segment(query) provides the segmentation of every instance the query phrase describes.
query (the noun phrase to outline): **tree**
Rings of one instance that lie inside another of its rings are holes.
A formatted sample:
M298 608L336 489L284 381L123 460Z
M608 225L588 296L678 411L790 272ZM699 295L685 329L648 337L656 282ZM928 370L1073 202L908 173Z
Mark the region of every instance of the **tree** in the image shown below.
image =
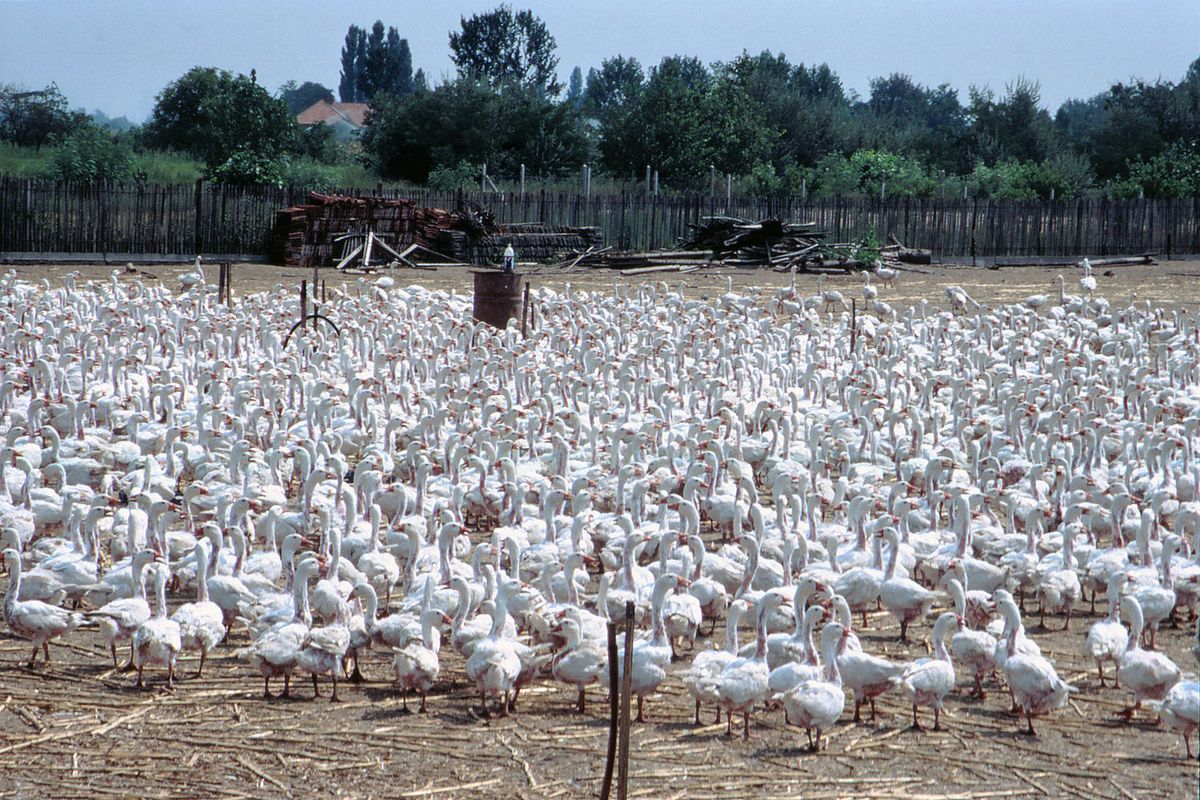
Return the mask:
M341 52L341 75L339 83L339 97L342 102L360 102L364 100L359 89L362 80L361 73L365 71L366 53L366 33L356 25L351 25L347 32Z
M128 143L108 130L89 121L79 125L67 135L53 137L55 150L44 173L46 177L58 180L89 181L98 180L124 181L133 177L134 153Z
M492 11L460 19L461 31L450 33L451 58L462 77L481 80L493 88L498 88L508 83L516 83L529 88L535 88L550 96L557 96L561 89L555 74L558 60L555 54L556 42L543 22L529 10L513 13L511 6L501 5Z
M872 80L870 99L860 107L861 138L859 145L917 157L931 167L956 174L971 167L967 138L968 126L964 110L958 100L956 92L946 83L932 90L915 82L909 76L895 73L887 77Z
M550 175L572 172L590 157L589 141L578 116L566 103L555 103L538 88L509 85L498 91L481 82L460 77L426 92L415 92L402 99L384 95L373 105L362 143L370 165L382 175L425 182L435 170L441 175L449 170L459 174L462 161L477 167L487 162L491 173L515 175L523 162L532 174Z
M320 100L331 103L335 102L333 92L322 84L309 81L297 85L296 81L290 81L280 86L279 97L287 104L289 112L293 115L298 114Z
M583 77L581 67L575 66L570 74L566 98L566 102L576 111L580 111L583 107L584 99Z
M1040 89L1037 83L1021 78L1009 85L1003 98L997 100L991 89L971 87L969 91L970 101L967 110L972 126L971 134L973 156L989 166L1005 161L1043 161L1055 153L1058 148L1056 133L1047 111L1040 107Z
M228 162L236 155L243 156L238 163L257 164L282 157L293 144L296 126L285 101L273 97L257 83L253 72L248 76L214 68L195 67L160 92L145 132L147 141L154 146L190 153L213 169Z
M627 58L620 55L603 60L599 71L594 68L589 69L584 94L584 112L604 124L606 119L625 113L641 93L645 78L644 70L636 58Z
M82 112L73 112L68 109L68 102L54 83L43 89L28 91L15 86L0 85L0 140L11 142L19 146L40 147L50 142L52 138L65 136L87 121L88 117Z

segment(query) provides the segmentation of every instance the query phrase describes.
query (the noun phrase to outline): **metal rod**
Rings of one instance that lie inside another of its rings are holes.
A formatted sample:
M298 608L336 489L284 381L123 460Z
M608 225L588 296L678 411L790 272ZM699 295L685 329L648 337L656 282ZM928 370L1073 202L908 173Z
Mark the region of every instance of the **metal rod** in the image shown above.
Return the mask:
M302 279L300 287L300 321L302 322L307 316L307 281Z
M600 793L600 800L607 800L610 796L618 737L620 682L618 663L617 634L617 623L610 620L607 624L608 642L609 689L610 721L605 770Z
M523 291L522 313L521 324L521 330L523 338L527 336L527 321L530 305L530 297L529 284L525 283Z
M623 666L621 700L620 732L618 768L618 800L626 800L628 792L628 772L631 690L631 680L634 633L634 621L635 605L634 601L627 601L625 609L625 648L623 656Z

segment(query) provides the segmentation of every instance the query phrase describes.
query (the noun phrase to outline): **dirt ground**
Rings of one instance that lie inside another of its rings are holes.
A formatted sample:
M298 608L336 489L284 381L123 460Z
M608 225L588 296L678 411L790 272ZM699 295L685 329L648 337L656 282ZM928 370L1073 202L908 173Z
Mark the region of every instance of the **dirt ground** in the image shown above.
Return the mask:
M944 287L960 284L978 301L989 305L1017 302L1037 293L1057 300L1057 275L1064 274L1067 294L1080 294L1077 282L1083 273L1074 267L1006 267L997 270L950 264L905 268L893 288L880 287L879 298L900 309L924 299L932 304L946 306ZM730 276L738 292L750 287L780 287L789 285L789 274L757 269L716 268L687 273L659 273L628 277L610 269L579 269L569 272L549 267L532 266L524 270L533 289L542 286L559 290L568 284L577 289L609 291L616 285L662 281L692 297L716 296L725 292ZM1096 269L1099 294L1114 303L1128 304L1131 290L1139 302L1147 300L1167 308L1200 308L1200 260L1163 261L1149 266L1118 266ZM344 285L352 289L359 280L370 281L379 275L391 275L399 286L418 283L429 288L470 292L473 282L469 268L443 267L432 270L401 269L368 275L339 274L327 269L319 273L329 289ZM313 271L262 264L238 264L233 267L233 295L266 290L280 285L298 288L301 280L310 279ZM0 271L14 270L22 280L47 280L57 285L68 272L79 271L79 282L107 279L115 267L50 264L26 265L0 266ZM123 279L138 277L178 289L178 276L193 270L191 265L172 264L137 267L138 273L122 274ZM842 291L847 298L860 297L861 275L832 273L826 276L826 288ZM796 276L797 292L803 296L815 291L817 275L801 273ZM214 263L205 267L208 282L216 285L218 268Z
M112 671L109 654L90 635L78 633L52 645L50 668L25 669L26 642L0 633L0 797L259 798L317 796L330 798L595 797L602 776L608 727L605 691L589 690L586 714L573 711L574 693L545 679L522 693L516 717L483 720L461 661L448 650L426 715L406 714L390 681L390 656L375 650L363 659L366 683L341 686L343 703L331 705L323 678L321 699L313 700L311 684L297 680L291 700L263 701L258 674L232 654L247 641L240 629L210 660L202 679L192 678L197 660L183 660L177 690L166 692L161 672L148 673L151 690L137 691L132 674ZM724 737L724 725L693 726L693 705L676 678L647 703L648 723L632 728L630 798L859 797L932 799L1060 797L1121 800L1198 797L1198 763L1185 761L1183 741L1142 716L1127 724L1116 716L1128 695L1111 687L1103 689L1081 651L1088 626L1099 617L1081 603L1069 632L1040 630L1031 604L1028 631L1065 677L1080 688L1068 707L1039 722L1036 739L1023 734L1024 722L1008 712L1008 695L993 682L983 703L958 690L948 698L942 733L911 733L909 710L898 693L883 697L878 724L853 724L847 711L820 755L804 753L804 733L784 726L780 712L755 714L749 743ZM881 296L897 307L923 298L944 305L941 286L959 283L985 304L1051 292L1056 273L1067 272L1070 292L1078 271L1017 267L996 271L937 266L929 274L905 273L894 290L881 289ZM1151 267L1116 267L1111 277L1098 274L1102 294L1124 302L1135 288L1139 298L1170 306L1200 306L1200 262L1170 262ZM900 646L890 616L876 612L861 633L865 649L896 659L926 655L924 643ZM235 268L234 295L308 277L299 270L243 265ZM1195 623L1161 630L1158 644L1187 672L1197 667L1189 651ZM397 282L469 290L469 275L462 271L396 272ZM569 275L537 274L535 285L607 288L620 276L591 271ZM723 274L667 275L667 281L697 296L724 292ZM56 281L73 269L103 280L111 267L17 267L21 277ZM737 272L735 285L785 285L789 276L766 272ZM146 267L169 285L188 267ZM860 280L833 276L827 284L849 294ZM816 277L800 275L797 286L808 294ZM928 621L914 631L917 640L929 635Z

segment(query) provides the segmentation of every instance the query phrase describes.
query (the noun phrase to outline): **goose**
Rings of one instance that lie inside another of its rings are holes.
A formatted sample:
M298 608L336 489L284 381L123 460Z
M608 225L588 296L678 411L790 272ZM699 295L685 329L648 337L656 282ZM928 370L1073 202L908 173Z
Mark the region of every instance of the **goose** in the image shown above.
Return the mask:
M201 257L198 255L195 260L192 271L181 274L178 278L182 291L187 291L192 289L197 286L203 287L206 281L201 262Z
M994 661L998 669L1003 670L1008 659L1013 652L1040 657L1041 649L1034 641L1025 636L1025 630L1021 620L1020 610L1012 596L1007 590L997 590L994 594L995 603L1003 624L994 653ZM1013 686L1009 685L1008 689L1012 700L1011 713L1017 713L1020 709Z
M495 603L492 612L492 625L489 634L477 643L466 664L467 675L475 684L481 700L481 714L488 717L487 696L497 696L502 698L501 715L507 717L511 710L511 697L523 668L522 650L528 651L528 647L503 635L508 613L508 601L517 584L503 576L497 575L499 581Z
M899 538L895 529L888 527L876 534L887 539L889 546L889 554L886 568L880 588L880 598L883 605L900 624L900 642L908 643L907 632L910 623L925 616L939 595L923 587L910 579L895 577L899 548Z
M1126 652L1129 641L1129 633L1119 619L1121 594L1128 581L1128 576L1124 573L1115 573L1109 576L1107 586L1108 612L1105 618L1092 624L1087 635L1084 646L1085 654L1096 663L1101 688L1106 685L1103 667L1104 661L1112 661L1115 667L1119 667L1121 657ZM1115 680L1115 688L1120 689L1118 668Z
M1141 606L1136 596L1128 595L1121 599L1121 610L1130 622L1130 634L1125 653L1120 657L1117 678L1132 695L1134 703L1119 713L1127 719L1132 719L1143 700L1161 701L1180 679L1181 672L1178 666L1164 654L1152 651L1143 650L1139 644L1144 625Z
M772 697L784 693L806 681L820 679L825 673L820 663L820 656L813 644L813 630L825 618L825 610L819 606L812 606L804 610L800 629L802 653L796 653L795 658L787 660L771 668L768 678L768 691ZM768 666L770 667L770 653L768 640Z
M294 579L293 617L265 629L249 646L238 651L238 657L255 665L264 679L263 699L273 699L270 690L270 679L283 677L286 685L280 697L285 699L290 696L290 679L297 665L297 656L307 637L312 618L308 600L308 582L317 574L319 567L316 559L303 559L297 564Z
M1173 686L1162 701L1146 701L1147 707L1157 713L1165 728L1181 734L1184 740L1188 759L1194 758L1191 745L1192 739L1200 725L1200 682L1193 680L1182 680Z
M1180 537L1172 535L1163 540L1160 559L1162 574L1150 567L1151 577L1144 583L1138 582L1139 573L1135 571L1130 572L1132 586L1128 590L1131 595L1137 598L1148 634L1147 649L1154 650L1156 646L1156 635L1161 622L1169 617L1175 609L1177 598L1171 579L1171 560L1180 545ZM1143 559L1148 562L1150 557L1148 534L1144 535L1139 531L1139 545L1143 552ZM1146 511L1143 515L1152 516L1152 512Z
M440 662L439 657L441 640L440 631L436 626L442 622L449 622L449 618L439 609L428 609L421 616L422 635L420 641L413 641L401 648L394 648L393 669L402 693L402 709L407 712L407 696L410 691L416 691L422 697L418 713L425 713L427 709L426 697L440 673Z
M181 627L178 622L167 617L166 585L169 579L169 570L164 563L155 563L153 574L155 593L155 603L152 616L140 625L133 634L131 641L133 655L137 670L137 688L144 688L143 674L146 664L163 664L168 670L167 689L174 689L175 666L177 658L182 648Z
M865 303L868 307L872 302L876 300L878 296L878 289L871 284L871 278L872 272L864 270L863 275L863 280L862 295Z
M720 674L708 679L714 683L719 705L726 713L726 735L732 735L732 715L740 712L743 717L743 740L749 740L749 717L753 707L765 697L768 690L769 670L766 660L767 616L770 610L779 607L782 601L777 593L765 593L759 600L756 625L756 647L753 655L736 659L727 664Z
M909 692L913 710L913 729L921 730L918 715L918 706L931 705L934 712L934 731L940 731L940 713L945 697L955 684L956 676L950 653L946 647L946 640L959 626L961 619L955 612L943 612L935 622L932 635L934 657L915 660L896 680Z
M893 288L895 282L898 277L898 272L896 269L885 267L881 261L877 259L873 263L875 276L879 278L880 282L890 289Z
M132 638L137 629L150 618L151 610L145 598L144 569L159 558L153 550L143 549L134 554L131 564L131 570L134 593L133 597L114 600L91 612L87 615L89 619L98 623L103 639L110 649L115 670L117 666L116 646L119 642L131 641L130 661L125 666L126 671L134 668L134 653L132 647Z
M666 669L671 660L671 649L667 637L662 611L667 593L684 582L682 577L674 575L664 575L655 580L651 603L652 630L649 637L634 641L630 687L638 697L638 710L636 722L644 723L644 696L656 690L666 677ZM624 656L619 652L618 671L624 668ZM608 680L607 670L603 679Z
M560 623L561 631L565 641L563 648L556 654L551 662L551 673L555 680L576 687L578 694L576 709L578 713L585 713L586 703L586 687L598 681L606 666L608 655L607 650L599 641L581 638L581 627L575 619L565 618Z
M1025 716L1028 724L1027 732L1031 737L1036 735L1032 720L1034 716L1043 715L1066 704L1070 693L1078 690L1060 678L1049 660L1038 654L1020 652L1018 648L1019 626L1014 626L1008 634L1006 656L1003 666L1006 681L1013 696L1014 704ZM1008 600L1006 605L1011 605L1011 611L1017 611L1015 606Z
M680 675L685 688L695 701L695 725L701 725L700 711L703 702L718 706L716 723L720 723L721 712L715 684L706 679L719 675L727 665L738 658L738 626L744 611L750 607L745 600L736 600L729 607L726 622L726 641L723 649L709 649L696 654L688 668Z
M845 708L845 698L837 658L837 650L845 630L838 622L829 622L821 631L821 650L826 669L825 679L805 682L788 692L776 696L775 700L783 705L788 722L805 728L809 737L809 747L812 752L820 751L820 735L839 719ZM814 729L816 733L815 742L813 736Z
M995 637L985 631L972 629L965 613L966 607L966 592L956 577L947 582L947 589L955 605L956 612L962 620L950 641L950 651L955 661L967 668L975 681L975 693L982 701L986 696L982 684L983 676L992 673L996 668L995 654L997 645Z
M1055 614L1065 612L1064 631L1069 631L1073 607L1082 594L1079 578L1074 569L1074 531L1068 530L1062 536L1062 564L1060 568L1048 570L1037 579L1036 591L1039 602L1041 628L1045 629L1045 614L1047 610Z
M9 627L18 635L31 641L33 646L27 666L33 668L39 647L43 650L44 660L47 666L51 660L48 642L84 626L87 621L83 614L71 611L37 600L24 601L19 599L21 585L22 569L20 553L11 547L3 550L3 559L9 570L8 586L4 602L4 618Z
M201 541L195 544L193 554L198 570L196 586L197 598L194 602L183 604L170 617L179 627L182 651L199 651L200 663L195 677L201 677L208 656L223 640L227 632L222 609L209 599L207 578L208 564L207 542Z

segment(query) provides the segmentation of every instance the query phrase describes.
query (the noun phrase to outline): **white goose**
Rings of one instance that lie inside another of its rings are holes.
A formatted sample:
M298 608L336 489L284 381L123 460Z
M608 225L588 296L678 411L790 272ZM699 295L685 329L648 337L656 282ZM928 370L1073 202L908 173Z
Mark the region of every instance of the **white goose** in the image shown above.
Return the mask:
M837 651L845 630L839 623L830 622L821 631L821 650L826 668L825 680L809 681L784 694L777 695L775 699L783 704L788 722L805 728L808 734L810 750L819 751L821 734L839 719L845 708L845 698L837 658ZM816 733L815 742L813 736L814 729Z
M998 601L998 607L1010 623L1005 641L1006 646L1003 667L1006 681L1013 699L1015 709L1023 713L1027 719L1029 736L1036 735L1032 721L1033 717L1043 715L1066 704L1070 692L1077 690L1059 677L1050 661L1038 653L1021 652L1019 644L1023 636L1019 618L1019 610L1010 597Z
M695 725L701 725L700 713L702 703L717 705L719 698L715 691L715 685L707 679L720 674L727 665L738 658L738 626L743 613L750 606L745 600L736 600L729 607L726 622L726 639L724 648L705 650L695 655L689 668L681 674L684 687L695 700ZM720 722L721 711L718 704L716 723Z
M880 598L884 607L896 618L900 625L900 642L908 642L907 630L910 623L925 616L939 595L921 586L911 579L896 577L895 573L899 551L899 538L895 529L890 527L884 529L876 535L886 537L889 545L889 554L883 581L880 585Z
M134 633L131 641L137 672L137 688L144 688L143 674L146 664L163 664L168 670L167 688L173 690L176 660L182 648L181 628L178 622L167 617L166 585L169 579L169 570L164 563L155 564L153 572L155 592L155 603L152 617L140 625Z
M1105 618L1092 624L1086 638L1084 648L1086 655L1095 662L1101 687L1106 686L1103 666L1105 661L1112 661L1115 667L1119 667L1120 661L1127 649L1129 641L1129 633L1119 619L1120 609L1121 591L1128 581L1126 573L1115 573L1109 576L1107 583L1108 612ZM1118 669L1116 680L1116 688L1120 688Z
M200 655L200 663L195 677L201 677L208 654L220 644L227 632L222 609L209 599L207 579L208 575L208 562L207 543L203 541L195 543L193 552L198 571L197 576L197 601L181 605L170 618L179 625L181 640L181 646L184 651L197 651Z
M112 656L114 669L117 667L116 645L120 642L130 641L138 628L150 618L151 610L145 598L144 569L157 559L155 552L146 548L134 554L131 565L131 571L134 593L134 597L115 600L88 614L89 618L99 623L102 637L109 646ZM125 668L131 670L134 666L134 654L131 643L130 659Z
M632 691L638 695L637 722L644 722L644 696L656 690L666 677L666 669L671 660L671 649L667 637L663 615L663 604L667 593L676 586L684 584L684 578L674 575L664 575L655 580L651 601L652 630L650 637L637 640L634 644L630 685ZM618 662L619 670L624 668L623 651ZM604 678L608 679L607 670Z
M953 612L944 612L936 620L932 634L934 657L915 660L898 679L908 692L912 701L914 730L922 730L918 718L918 706L931 705L934 712L934 731L940 731L940 713L944 699L956 682L956 676L951 656L946 647L946 640L957 628L961 618Z
M49 664L51 660L48 645L49 641L77 629L87 623L84 615L39 601L19 601L22 570L20 553L16 549L8 548L3 551L3 558L9 569L9 581L4 603L4 618L9 627L18 635L31 641L33 646L28 666L33 667L39 647L43 651L45 663Z
M394 648L393 669L402 692L402 709L407 712L407 696L410 691L417 691L422 699L417 713L426 713L426 697L440 673L440 662L439 658L441 637L437 624L450 619L439 609L428 609L421 616L422 635L420 640L410 642L402 648Z
M1181 672L1178 666L1164 654L1141 649L1140 642L1144 621L1141 606L1136 596L1129 595L1122 598L1121 608L1130 623L1130 634L1126 650L1119 660L1118 679L1133 696L1133 704L1119 713L1130 720L1144 700L1162 701L1174 685L1180 680Z
M972 629L965 614L966 604L966 593L958 579L951 579L947 584L947 589L955 604L957 614L962 620L951 639L950 650L955 660L969 670L975 681L975 693L982 701L986 696L982 684L983 677L996 669L995 655L997 643L995 637L985 631Z
M1162 701L1147 701L1146 706L1156 712L1165 727L1182 735L1184 739L1188 760L1193 758L1191 741L1200 725L1200 682L1193 680L1186 680L1175 684Z
M743 740L749 740L749 716L754 706L764 699L768 690L769 670L766 659L767 615L771 610L780 606L782 601L778 593L768 592L763 594L759 602L756 625L756 646L753 656L738 658L726 665L719 675L709 679L715 683L715 689L720 707L726 712L726 735L732 735L732 717L736 712L743 715Z
M598 681L605 670L608 656L606 649L600 641L588 639L582 639L580 635L580 625L575 619L565 618L560 623L561 631L566 643L551 662L551 674L557 680L576 688L578 692L576 708L579 713L585 713L586 687Z

